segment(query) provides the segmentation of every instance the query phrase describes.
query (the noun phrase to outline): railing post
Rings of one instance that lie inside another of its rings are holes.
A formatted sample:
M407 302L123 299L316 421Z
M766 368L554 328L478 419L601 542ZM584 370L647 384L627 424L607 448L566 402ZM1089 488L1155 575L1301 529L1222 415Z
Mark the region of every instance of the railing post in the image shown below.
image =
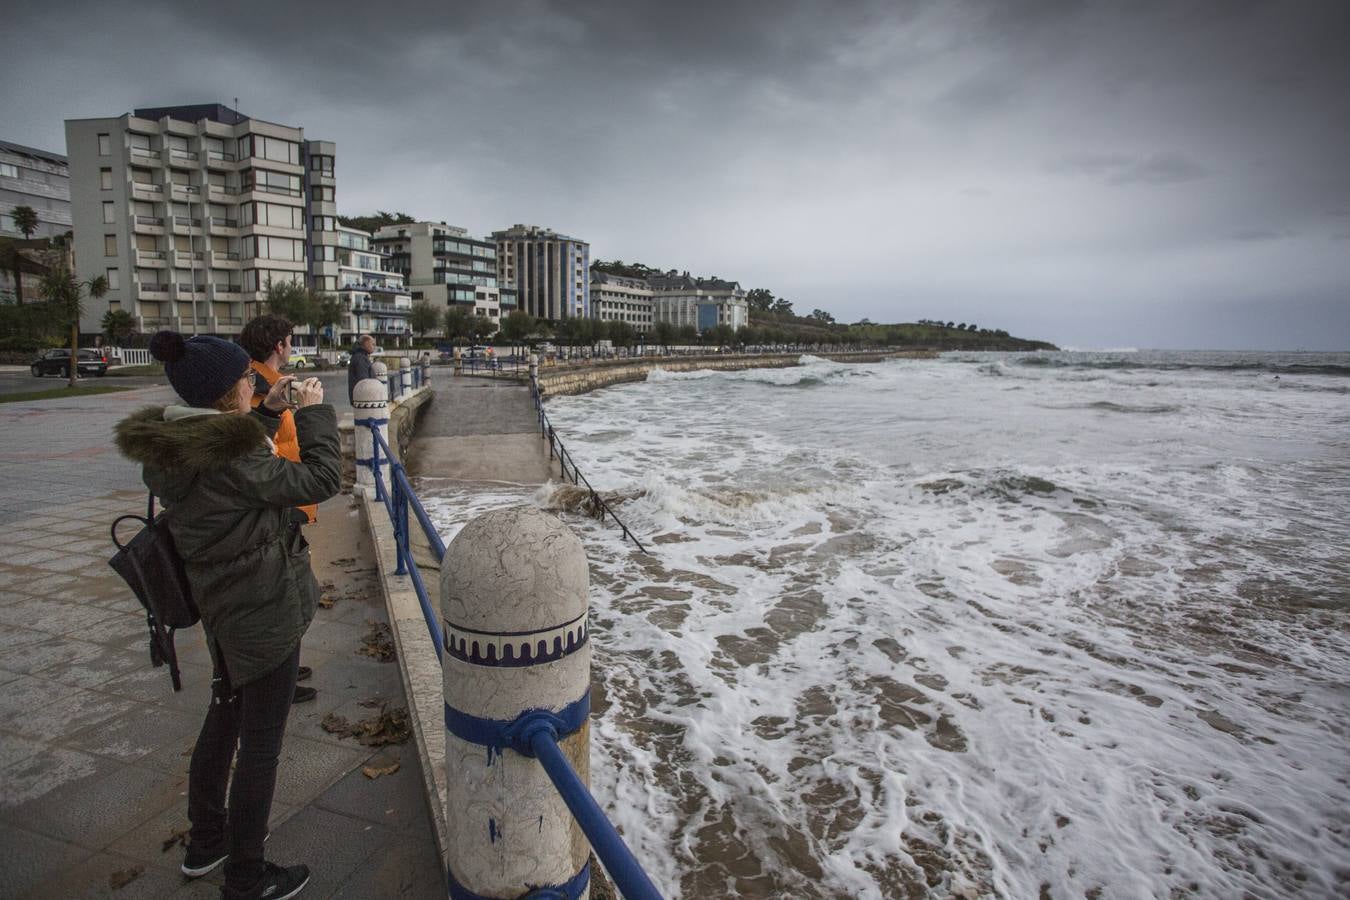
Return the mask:
M429 386L431 375L431 358L429 353L422 357L420 364L421 374L421 382L423 386Z
M398 395L399 399L405 399L412 392L412 368L411 361L406 357L401 357L399 361L398 370L398 375L400 386Z
M396 575L406 575L408 571L406 561L409 550L409 537L407 515L408 500L401 481L395 474L395 468L399 465L396 461L390 460L389 472L394 514L392 525L395 533L396 553Z
M371 429L378 428L387 441L389 415L385 386L373 378L359 381L353 390L355 457L358 490L372 497L378 497L376 474L378 447L374 439Z
M449 838L447 856L451 896L521 897L534 890L553 890L569 898L589 898L589 845L540 762L510 748L509 726L528 710L547 710L557 718L558 747L584 784L589 782L589 714L588 567L580 539L557 518L529 506L492 511L469 522L448 547L442 564L440 592L445 648L443 662Z

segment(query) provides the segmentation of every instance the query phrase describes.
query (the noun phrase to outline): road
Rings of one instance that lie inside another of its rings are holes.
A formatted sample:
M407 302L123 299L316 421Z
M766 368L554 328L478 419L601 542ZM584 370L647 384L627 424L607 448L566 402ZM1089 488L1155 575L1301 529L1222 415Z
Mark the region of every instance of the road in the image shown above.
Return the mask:
M26 366L0 366L0 395L43 391L59 388L65 385L65 380L55 376L33 377ZM347 370L343 368L316 372L297 372L291 373L303 376L312 375L320 378L325 390L325 401L331 403L340 415L351 410L351 406L347 394ZM92 377L81 378L81 384L135 388L143 388L169 385L166 376L133 376L123 377L110 375L102 378Z

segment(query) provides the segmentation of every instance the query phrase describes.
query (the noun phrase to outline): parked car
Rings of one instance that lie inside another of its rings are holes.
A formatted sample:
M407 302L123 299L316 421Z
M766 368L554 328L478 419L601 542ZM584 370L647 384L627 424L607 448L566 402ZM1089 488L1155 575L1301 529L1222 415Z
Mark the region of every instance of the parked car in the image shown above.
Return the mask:
M344 367L348 366L351 361L351 352L343 351L337 356L337 365Z
M68 378L69 372L70 349L47 350L31 363L30 370L35 378L53 374ZM77 373L82 376L91 374L101 377L107 374L108 364L99 351L91 349L79 349L77 353Z
M310 365L310 363L305 355L301 353L293 353L288 357L287 367L302 369Z

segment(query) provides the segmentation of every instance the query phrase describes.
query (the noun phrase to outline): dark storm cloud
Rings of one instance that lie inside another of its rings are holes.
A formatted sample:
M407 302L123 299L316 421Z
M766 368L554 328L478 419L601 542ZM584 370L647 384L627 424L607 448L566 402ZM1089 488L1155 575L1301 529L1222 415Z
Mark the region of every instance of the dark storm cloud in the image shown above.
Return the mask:
M259 118L304 125L307 135L338 141L339 207L345 213L394 208L484 232L518 221L549 225L591 240L594 253L734 277L848 319L970 319L1075 344L1213 343L1215 332L1160 327L1140 309L1218 309L1241 298L1243 328L1258 318L1263 295L1273 322L1300 321L1288 304L1308 304L1308 342L1331 340L1315 317L1345 298L1344 210L1350 205L1348 5L1340 2L1068 2L620 3L235 3L215 13L173 2L112 1L101 4L8 4L6 54L0 57L0 138L60 150L63 118L115 114L139 106L239 99L242 110ZM1269 341L1272 329L1251 328L1249 342ZM1171 321L1206 322L1188 313Z

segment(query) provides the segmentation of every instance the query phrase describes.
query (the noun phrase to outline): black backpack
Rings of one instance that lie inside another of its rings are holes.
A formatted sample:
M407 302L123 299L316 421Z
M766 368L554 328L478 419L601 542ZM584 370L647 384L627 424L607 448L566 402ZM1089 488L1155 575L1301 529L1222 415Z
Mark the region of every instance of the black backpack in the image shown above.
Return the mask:
M174 643L174 630L191 627L201 619L191 593L183 563L175 548L164 513L155 516L154 497L152 493L148 499L146 516L124 515L113 521L111 528L112 541L118 549L108 563L129 585L145 610L150 634L150 655L152 666L157 667L168 664L175 692L181 690L181 681ZM117 539L118 524L128 519L140 522L145 526L125 545Z

